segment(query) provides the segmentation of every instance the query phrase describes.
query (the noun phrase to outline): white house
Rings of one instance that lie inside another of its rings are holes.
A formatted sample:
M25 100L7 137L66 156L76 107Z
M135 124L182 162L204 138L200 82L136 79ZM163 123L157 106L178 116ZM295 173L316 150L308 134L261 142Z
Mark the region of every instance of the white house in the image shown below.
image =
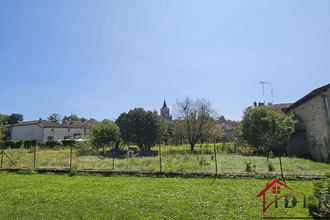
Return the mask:
M10 130L11 140L34 140L32 139L38 140L39 143L43 143L47 141L56 141L64 139L68 139L72 138L76 139L80 138L82 134L88 134L92 126L99 122L79 121L65 121L64 123L60 124L39 119L35 121L28 121L19 123L12 125Z

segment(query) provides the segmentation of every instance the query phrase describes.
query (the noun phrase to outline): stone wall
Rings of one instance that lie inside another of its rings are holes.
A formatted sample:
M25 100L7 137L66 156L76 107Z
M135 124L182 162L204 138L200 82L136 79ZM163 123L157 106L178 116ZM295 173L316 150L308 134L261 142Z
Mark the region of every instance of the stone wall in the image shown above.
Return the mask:
M330 145L329 147L330 139L330 124L324 96L319 95L315 95L314 97L296 107L292 110L299 118L300 122L299 129L301 130L305 129L307 138L308 148L310 153L313 158L319 161L329 161ZM323 93L328 96L328 103L329 101L330 91ZM297 148L297 146L294 147Z

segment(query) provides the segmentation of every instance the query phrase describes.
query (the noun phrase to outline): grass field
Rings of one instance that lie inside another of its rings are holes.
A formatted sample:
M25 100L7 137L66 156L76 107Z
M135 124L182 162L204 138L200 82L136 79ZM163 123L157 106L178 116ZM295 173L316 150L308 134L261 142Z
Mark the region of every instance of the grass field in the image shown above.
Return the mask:
M298 203L294 208L284 208L284 202L279 200L279 208L270 207L264 215L262 212L262 199L255 196L265 188L267 182L273 180L265 180L248 178L234 179L188 178L161 178L141 176L112 176L108 177L93 175L78 175L70 177L69 175L41 174L26 175L14 173L0 172L0 219L260 219L264 217L309 217L308 208L303 208L301 199L302 193L308 197L312 195L312 181L286 181L287 185L295 190Z
M215 163L214 156L210 150L213 147L200 151L196 154L189 154L183 147L179 148L175 148L163 147L162 164L162 170L167 171L207 172L215 172ZM268 160L272 163L274 170L270 171L265 157L259 156L246 156L235 154L231 154L220 152L217 156L218 172L228 172L239 173L246 172L247 163L251 163L251 167L256 166L253 172L260 173L280 173L279 158L271 158ZM300 174L323 175L330 171L330 163L325 163L317 162L306 159L290 157L283 157L282 160L284 174ZM39 149L36 153L36 168L70 168L70 149L52 150L43 150ZM160 170L160 157L136 157L132 158L115 159L115 169L122 170ZM112 158L106 158L99 156L76 156L74 152L72 166L76 169L112 169L113 165ZM33 151L25 149L13 149L11 150L5 150L6 154L11 158L17 167L24 167L33 168L34 164L33 155ZM8 159L4 156L3 163L3 167L14 167Z

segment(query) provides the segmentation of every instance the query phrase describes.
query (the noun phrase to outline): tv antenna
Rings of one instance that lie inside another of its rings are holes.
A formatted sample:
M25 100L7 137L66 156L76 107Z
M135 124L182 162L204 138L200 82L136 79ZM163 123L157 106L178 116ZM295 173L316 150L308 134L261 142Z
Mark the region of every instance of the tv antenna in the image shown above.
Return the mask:
M264 84L272 84L270 82L260 81L261 85L262 83L263 95L263 102L265 105L265 99L264 88Z

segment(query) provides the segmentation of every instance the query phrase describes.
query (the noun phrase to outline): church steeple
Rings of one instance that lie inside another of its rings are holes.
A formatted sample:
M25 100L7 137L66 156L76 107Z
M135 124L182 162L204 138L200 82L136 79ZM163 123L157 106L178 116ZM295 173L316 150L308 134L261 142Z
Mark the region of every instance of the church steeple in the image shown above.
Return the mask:
M165 98L164 100L163 106L160 110L160 113L163 118L167 120L172 120L172 117L169 112L169 108L167 106Z
M167 108L166 100L164 99L163 107L161 108Z

